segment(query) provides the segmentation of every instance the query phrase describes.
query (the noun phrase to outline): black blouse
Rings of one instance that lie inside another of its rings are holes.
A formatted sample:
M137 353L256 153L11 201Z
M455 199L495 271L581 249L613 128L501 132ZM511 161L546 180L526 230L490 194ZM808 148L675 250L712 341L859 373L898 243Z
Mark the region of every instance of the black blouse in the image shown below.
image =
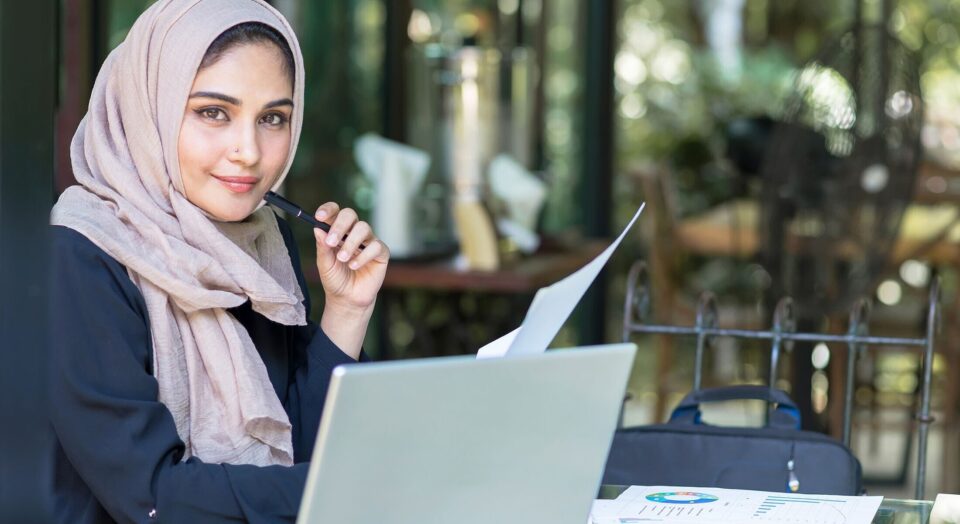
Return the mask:
M176 431L172 414L158 399L158 385L152 373L152 348L147 311L142 294L129 278L126 268L82 235L66 227L53 226L53 238L49 402L55 441L52 455L56 522L76 524L120 522L294 522L299 507L332 368L355 361L340 350L313 322L306 326L283 326L253 311L248 302L229 311L247 330L266 367L270 379L293 425L294 467L208 464L194 457L182 462L185 448ZM307 293L295 246L287 223L279 222L301 289ZM310 303L304 301L309 316Z

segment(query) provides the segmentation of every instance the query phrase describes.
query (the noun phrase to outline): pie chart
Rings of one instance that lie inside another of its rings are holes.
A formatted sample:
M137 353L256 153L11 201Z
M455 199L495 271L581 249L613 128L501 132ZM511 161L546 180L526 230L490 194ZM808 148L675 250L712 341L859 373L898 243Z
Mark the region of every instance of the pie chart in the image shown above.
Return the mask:
M662 492L650 494L646 496L647 500L652 502L670 504L698 504L709 503L717 501L718 497L710 494L686 491L676 491L674 492Z

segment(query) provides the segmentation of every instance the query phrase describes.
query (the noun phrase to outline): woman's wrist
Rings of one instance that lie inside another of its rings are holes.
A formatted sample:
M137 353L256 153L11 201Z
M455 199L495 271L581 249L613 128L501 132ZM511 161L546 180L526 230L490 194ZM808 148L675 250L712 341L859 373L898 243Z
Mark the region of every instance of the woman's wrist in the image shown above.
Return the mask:
M373 302L368 306L359 306L352 304L347 304L328 299L321 317L320 326L329 339L345 353L354 359L358 359L366 332L374 307Z

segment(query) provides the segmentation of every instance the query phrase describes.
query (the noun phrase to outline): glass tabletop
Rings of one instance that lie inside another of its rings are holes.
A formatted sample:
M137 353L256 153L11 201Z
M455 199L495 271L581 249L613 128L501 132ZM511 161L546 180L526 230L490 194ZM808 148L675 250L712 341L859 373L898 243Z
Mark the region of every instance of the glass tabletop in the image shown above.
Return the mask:
M884 499L873 521L874 524L927 524L933 507L933 501L896 499L884 498Z
M933 507L933 501L896 499L884 498L873 521L874 524L927 524ZM602 485L598 494L598 499L604 499L609 500L614 499L627 489L627 486L613 485Z

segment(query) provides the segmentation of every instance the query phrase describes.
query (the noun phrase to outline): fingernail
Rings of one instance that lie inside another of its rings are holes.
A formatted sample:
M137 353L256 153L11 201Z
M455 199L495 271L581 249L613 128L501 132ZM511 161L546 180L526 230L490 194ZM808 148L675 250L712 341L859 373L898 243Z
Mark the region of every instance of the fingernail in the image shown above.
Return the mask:
M320 210L322 211L318 211L316 215L315 215L318 220L323 220L327 218L328 214L326 211Z
M341 261L346 262L349 258L349 253L346 252L346 250L342 250L337 254L337 258Z
M350 263L349 266L352 270L357 270L359 267L359 263L355 261L354 261Z
M329 246L333 247L337 246L338 243L337 236L328 233L326 240L326 242Z

